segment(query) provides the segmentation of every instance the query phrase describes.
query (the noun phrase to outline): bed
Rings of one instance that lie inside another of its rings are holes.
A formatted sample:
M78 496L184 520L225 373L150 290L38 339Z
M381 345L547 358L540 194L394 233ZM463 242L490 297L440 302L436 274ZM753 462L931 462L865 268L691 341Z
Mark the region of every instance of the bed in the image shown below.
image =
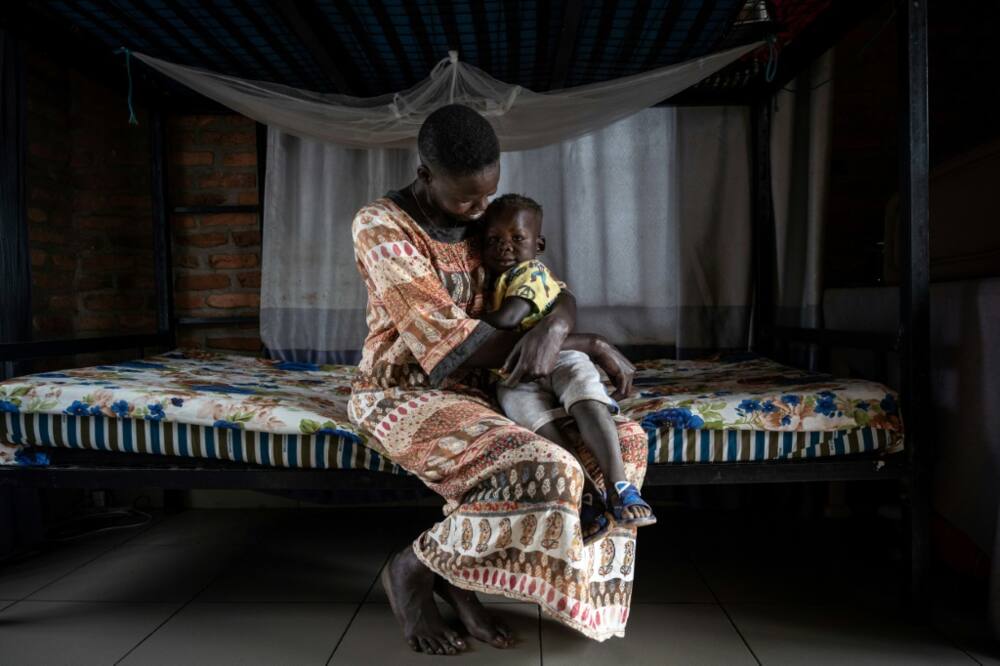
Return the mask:
M8 464L44 465L47 457L34 455L41 446L226 460L270 467L325 469L360 469L398 474L407 473L368 445L368 434L351 425L346 414L353 366L287 362L189 350L178 350L140 360L24 376L0 383L0 460ZM708 359L691 361L657 360L639 362L632 394L620 403L623 413L641 424L649 439L649 464L747 462L868 454L889 455L903 450L903 431L896 394L881 384L862 380L842 380L785 366L753 354L720 354Z

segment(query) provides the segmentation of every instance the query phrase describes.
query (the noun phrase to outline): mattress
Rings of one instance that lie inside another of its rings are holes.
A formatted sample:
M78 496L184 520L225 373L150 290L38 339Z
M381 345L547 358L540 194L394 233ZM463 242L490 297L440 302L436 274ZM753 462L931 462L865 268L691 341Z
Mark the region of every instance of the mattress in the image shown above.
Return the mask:
M0 383L0 462L16 464L37 447L63 447L221 459L281 467L364 469L406 475L405 471L366 445L368 434L350 425L346 409L354 367L287 362L181 349L141 360L23 376ZM649 439L649 463L703 463L821 457L876 451L893 454L903 448L903 429L895 393L880 384L808 373L751 355L721 355L698 361L656 360L638 364L633 393L620 403L623 413L641 423Z

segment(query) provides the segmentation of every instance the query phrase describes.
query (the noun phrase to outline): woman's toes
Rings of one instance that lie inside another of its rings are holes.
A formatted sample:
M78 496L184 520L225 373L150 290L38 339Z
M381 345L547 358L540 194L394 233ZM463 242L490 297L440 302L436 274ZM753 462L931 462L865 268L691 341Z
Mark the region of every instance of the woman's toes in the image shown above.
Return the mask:
M451 645L458 650L464 650L466 646L465 642L460 635L453 631L448 631L445 635Z
M416 639L410 638L407 642L413 651L419 652L421 649Z

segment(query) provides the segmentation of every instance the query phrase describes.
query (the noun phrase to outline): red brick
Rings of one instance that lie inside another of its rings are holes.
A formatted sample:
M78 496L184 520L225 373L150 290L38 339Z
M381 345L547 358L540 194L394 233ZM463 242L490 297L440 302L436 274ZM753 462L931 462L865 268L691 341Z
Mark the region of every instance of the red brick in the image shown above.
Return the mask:
M118 208L132 208L140 210L147 210L151 209L151 198L147 195L123 194L115 194L110 197L110 206Z
M228 275L216 273L207 274L187 275L178 277L176 283L177 290L206 290L226 288L230 286L230 279Z
M59 337L72 331L72 321L68 316L60 315L38 315L33 318L33 328L38 333L40 338L44 338Z
M134 313L119 315L119 323L122 328L133 330L154 330L156 326L156 320L154 315L150 314Z
M214 158L214 154L209 151L185 151L185 152L172 153L170 161L173 164L183 166L209 166L213 164Z
M257 225L257 215L254 213L218 213L216 214L204 215L199 218L199 223L201 227L214 226L223 226L236 227Z
M223 233L215 232L211 233L183 234L175 234L175 239L178 244L183 245L197 247L216 247L224 245L228 242L228 236Z
M48 253L40 249L31 249L30 252L31 265L34 267L39 267L45 265L48 257Z
M175 267L190 268L195 268L199 267L200 263L199 257L191 255L186 255L184 256L177 256L173 257L173 263Z
M72 286L72 277L62 273L47 270L45 271L32 271L32 284L33 288L45 289L55 291L68 291Z
M28 220L32 222L41 222L46 220L48 216L45 210L36 207L28 208L27 214Z
M86 151L75 150L71 156L70 166L74 168L79 168L88 167L92 165L94 161L93 153Z
M251 131L219 131L219 129L199 129L197 143L204 145L250 146L255 144L256 140L256 133Z
M111 288L113 285L111 275L88 275L82 277L77 281L76 286L80 291L88 291Z
M187 215L175 215L171 217L171 225L176 229L193 228L196 224L196 220L193 216Z
M256 191L250 192L243 191L239 193L238 198L238 203L241 205L256 205L258 202L258 195Z
M77 264L77 260L76 256L60 254L52 254L52 260L57 268L65 270L75 270Z
M256 293L229 293L225 294L213 294L208 297L207 302L209 306L219 308L258 308L260 303L260 295Z
M198 187L205 189L223 188L226 189L243 189L256 187L256 173L215 172L199 177L197 181Z
M66 235L47 229L34 226L29 229L29 244L48 243L65 244L66 239Z
M178 193L175 205L193 206L210 205L221 205L227 203L227 194L218 192L204 193L185 192Z
M110 331L117 329L117 322L115 317L110 315L84 315L76 318L77 329L80 331Z
M206 346L217 349L240 351L251 351L255 352L260 350L261 344L259 337L244 337L229 336L225 337L211 337L206 339Z
M41 187L33 186L30 191L30 200L33 202L50 202L57 198L52 191Z
M120 270L126 270L134 268L136 263L136 256L117 254L93 254L84 256L84 262L91 270L105 272Z
M117 287L120 289L132 289L148 291L155 289L155 282L154 278L148 275L140 275L133 273L117 276Z
M223 164L226 166L256 166L257 162L257 156L256 152L236 152L225 155L223 159Z
M143 299L141 295L135 294L96 294L84 297L84 305L87 309L99 311L116 310L130 310L139 308L143 306Z
M79 211L97 212L108 208L110 199L107 194L101 192L81 191L74 191L73 196L73 209Z
M205 307L205 298L203 295L184 292L175 293L174 303L176 308L184 310L191 310Z
M76 310L76 300L75 296L69 295L58 295L56 296L51 296L48 300L48 307L52 310Z
M234 231L232 235L236 245L241 247L250 246L259 246L261 243L261 236L260 231L255 230L251 231Z
M258 270L254 272L242 273L237 275L240 286L244 288L260 288L261 282L261 274Z
M93 230L106 231L132 228L134 222L133 218L118 216L88 216L78 218L79 228L83 230Z
M209 263L212 268L219 269L227 269L250 268L257 267L259 262L257 254L243 254L239 255L229 254L220 254L218 255L211 255Z

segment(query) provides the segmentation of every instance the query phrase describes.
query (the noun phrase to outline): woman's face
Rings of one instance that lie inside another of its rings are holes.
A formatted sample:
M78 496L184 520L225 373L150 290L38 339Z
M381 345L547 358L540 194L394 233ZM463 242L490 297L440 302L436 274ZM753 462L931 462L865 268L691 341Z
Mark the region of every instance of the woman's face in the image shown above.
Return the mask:
M463 176L454 176L432 171L422 164L418 171L418 176L423 180L432 203L445 215L459 222L466 223L476 220L482 215L489 203L489 198L495 194L500 175L499 162L477 173Z

